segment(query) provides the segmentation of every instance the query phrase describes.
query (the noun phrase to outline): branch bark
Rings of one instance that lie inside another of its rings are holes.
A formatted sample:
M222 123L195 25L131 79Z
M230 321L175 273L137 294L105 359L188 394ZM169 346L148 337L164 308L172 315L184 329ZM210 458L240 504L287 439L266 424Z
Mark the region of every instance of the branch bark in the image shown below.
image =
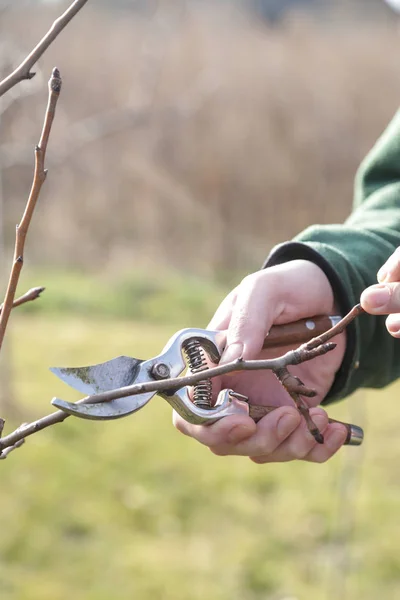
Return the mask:
M300 364L327 353L335 348L336 344L329 342L333 337L344 330L362 311L361 307L358 305L335 326L322 335L301 346L297 349L288 352L282 356L274 359L245 361L240 359L224 365L214 367L207 370L207 378L211 378L236 371L251 370L273 370L275 374L279 375L280 370L285 370L288 366ZM136 394L151 392L158 392L171 390L185 386L192 386L200 381L204 381L205 371L199 373L171 379L135 384L107 392L86 397L78 401L77 404L106 402ZM9 447L13 447L21 440L48 427L62 422L70 416L62 411L57 411L23 426L0 440L0 455ZM297 394L310 397L315 396L315 391L307 388L296 378L296 381L285 381L282 377L281 383L296 402L297 406L309 425L311 432L314 425L309 419L308 407L301 399L293 397ZM320 344L316 345L316 340L325 340ZM263 407L264 414L269 411ZM318 436L318 429L313 433Z
M41 293L46 289L43 287L36 287L32 288L20 297L14 300L13 303L12 308L15 308L24 304L31 301L35 300L40 297ZM4 303L0 305L0 314L3 309Z
M10 314L13 307L16 290L23 264L24 249L26 237L42 186L46 178L47 172L44 168L45 158L49 137L61 88L61 77L58 69L54 67L49 83L48 102L46 110L42 132L39 142L35 149L35 167L33 181L30 194L21 220L16 230L16 238L14 255L14 259L11 271L6 294L0 317L0 351L2 346Z
M4 80L0 82L0 97L21 81L34 77L35 73L30 71L33 66L65 27L80 10L86 4L87 0L75 0L65 12L57 19L54 22L50 29L20 65L8 76Z

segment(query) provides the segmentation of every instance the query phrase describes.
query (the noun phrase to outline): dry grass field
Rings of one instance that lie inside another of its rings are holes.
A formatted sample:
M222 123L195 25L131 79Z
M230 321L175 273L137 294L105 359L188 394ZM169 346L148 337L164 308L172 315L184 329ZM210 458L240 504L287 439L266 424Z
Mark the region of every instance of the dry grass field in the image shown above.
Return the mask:
M19 86L20 96L4 111L0 123L0 162L7 248L11 240L31 179L33 145L37 142L46 95L46 80L53 65L59 65L65 81L48 155L50 172L31 239L29 255L34 263L85 267L92 271L144 269L155 264L216 277L226 277L226 273L256 269L273 244L289 238L311 223L342 222L351 209L353 177L359 163L399 106L398 54L400 37L395 17L390 21L319 24L305 18L289 18L277 29L233 11L199 9L180 0L174 4L161 2L156 10L143 16L87 5L40 62L38 78ZM21 53L31 47L55 16L60 5L41 9L30 5L24 9L24 19L17 10L1 14L2 53L8 47Z

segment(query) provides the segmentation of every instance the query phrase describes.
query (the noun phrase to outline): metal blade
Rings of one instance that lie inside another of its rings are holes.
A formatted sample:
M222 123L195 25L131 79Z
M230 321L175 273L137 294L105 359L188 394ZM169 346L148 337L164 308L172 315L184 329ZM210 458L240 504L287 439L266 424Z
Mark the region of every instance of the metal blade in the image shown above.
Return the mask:
M49 368L53 373L65 383L82 393L86 395L91 395L116 389L133 384L137 376L139 366L144 362L141 360L124 356L120 356L109 361L95 365L83 367L63 368Z
M131 396L108 402L102 403L70 403L58 398L52 400L52 405L71 415L77 416L81 418L95 420L104 420L117 419L133 413L141 409L154 396L154 392Z

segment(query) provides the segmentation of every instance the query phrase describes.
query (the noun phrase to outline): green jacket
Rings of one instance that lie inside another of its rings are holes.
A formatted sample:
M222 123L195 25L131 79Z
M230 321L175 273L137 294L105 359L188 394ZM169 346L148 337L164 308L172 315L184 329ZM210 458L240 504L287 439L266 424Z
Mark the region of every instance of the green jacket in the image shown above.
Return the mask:
M377 282L376 273L400 243L400 110L361 165L355 179L354 211L343 225L313 225L296 237L294 241L282 244L274 248L265 263L266 267L295 259L307 259L317 264L324 270L330 281L343 315L354 305L358 303L362 291L368 286ZM388 334L385 325L385 317L362 315L348 329L348 343L344 359L333 386L324 403L328 403L348 395L360 387L381 387L400 377L400 342Z

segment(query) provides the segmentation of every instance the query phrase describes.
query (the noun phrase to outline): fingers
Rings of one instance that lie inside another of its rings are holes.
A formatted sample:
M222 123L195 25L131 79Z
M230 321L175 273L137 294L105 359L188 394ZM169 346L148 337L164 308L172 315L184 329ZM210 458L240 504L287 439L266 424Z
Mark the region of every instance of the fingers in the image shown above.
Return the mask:
M237 290L236 301L232 309L227 335L227 346L221 358L221 364L227 363L242 357L246 359L254 358L261 350L264 339L272 323L274 314L279 311L279 307L274 299L276 289L266 271L248 276L244 279Z
M224 418L209 426L194 425L187 422L173 410L173 424L180 432L193 438L202 444L209 447L224 446L230 446L234 447L243 440L247 439L255 434L257 427L254 421L249 417L237 415Z
M371 286L362 293L360 301L362 306L366 312L376 315L389 315L386 321L386 326L388 331L393 337L400 338L400 247L398 247L381 268L377 276L379 284Z
M360 301L362 306L368 313L376 315L381 315L393 313L400 313L400 283L388 283L384 284L379 284L371 286L362 292Z
M258 464L263 464L269 462L284 462L297 459L298 460L304 459L314 447L317 443L308 430L304 419L301 419L296 429L272 452L268 452L264 454L250 454L251 459ZM328 424L328 418L325 412L321 408L310 412L310 413L319 430L323 434Z
M378 272L377 278L379 283L384 283L400 281L400 247L398 247L381 268Z
M243 439L234 444L220 440L209 448L213 453L222 456L230 455L249 456L273 455L279 447L300 425L301 418L298 412L295 408L287 406L276 409L266 417L260 420L251 436Z
M324 410L320 408L311 409L310 414L320 430L324 434L325 440L323 445L318 444L308 430L304 421L294 407L284 406L275 410L262 419L257 425L249 417L235 416L224 418L210 426L197 426L189 424L175 413L174 418L174 424L181 432L192 437L204 445L208 446L214 454L221 456L234 455L249 456L253 462L260 464L272 462L284 462L298 459L319 463L324 462L334 455L343 444L347 435L345 427L338 424L328 424L328 417Z
M330 459L343 445L347 436L347 432L344 426L336 424L329 424L327 417L320 414L321 415L313 415L313 419L324 436L324 444L317 444L309 432L300 427L286 441L276 452L270 455L255 457L251 457L251 460L257 464L264 464L274 462L287 462L295 459L310 462L323 463Z
M400 313L396 313L394 314L390 314L386 320L386 326L388 331L392 336L396 338L400 338Z
M316 444L304 459L309 462L322 463L326 462L329 459L341 448L346 440L348 433L344 425L336 424L329 424L324 433L324 445Z

